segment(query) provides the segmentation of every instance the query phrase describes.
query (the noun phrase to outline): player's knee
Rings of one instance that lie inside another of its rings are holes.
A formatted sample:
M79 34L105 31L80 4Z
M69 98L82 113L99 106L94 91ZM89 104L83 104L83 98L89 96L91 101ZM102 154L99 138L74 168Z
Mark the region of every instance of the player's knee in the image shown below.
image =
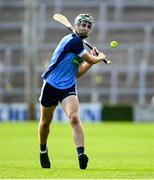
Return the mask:
M78 114L75 113L71 115L70 120L72 125L76 125L79 124L79 118Z
M50 122L48 121L41 121L40 124L43 129L45 129L49 128L50 124Z

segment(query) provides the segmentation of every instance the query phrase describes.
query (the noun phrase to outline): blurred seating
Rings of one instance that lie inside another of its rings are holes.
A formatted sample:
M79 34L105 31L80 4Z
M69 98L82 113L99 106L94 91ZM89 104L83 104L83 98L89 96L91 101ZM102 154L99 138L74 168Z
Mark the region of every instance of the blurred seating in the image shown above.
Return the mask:
M80 101L98 101L106 103L148 103L153 95L154 89L154 30L154 2L151 0L92 0L79 0L75 2L71 0L33 0L33 11L29 7L25 0L16 0L12 1L8 0L0 0L0 102L23 102L26 98L26 86L28 86L28 80L27 76L29 72L33 74L36 85L34 92L38 98L42 81L40 77L41 74L47 66L53 51L60 39L69 32L66 28L56 22L52 19L52 15L57 12L64 14L72 23L75 16L80 13L87 12L91 13L95 19L95 26L92 33L88 39L95 46L104 51L112 62L109 67L102 63L97 65L78 81L79 87L79 93ZM109 44L113 39L120 43L119 47L115 49L111 49ZM31 63L27 59L27 52L34 53L34 62L31 56ZM34 19L35 23L27 17L28 12L33 12L31 15ZM34 40L32 35L28 41L28 33L37 33ZM33 68L30 72L31 65ZM35 51L31 51L34 47ZM35 29L28 29L31 27Z

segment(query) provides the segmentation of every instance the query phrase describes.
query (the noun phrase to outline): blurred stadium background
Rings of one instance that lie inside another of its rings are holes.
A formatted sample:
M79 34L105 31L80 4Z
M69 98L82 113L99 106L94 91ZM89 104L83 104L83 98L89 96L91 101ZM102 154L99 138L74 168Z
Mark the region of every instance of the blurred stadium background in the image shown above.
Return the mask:
M154 53L154 0L76 0L78 1L67 0L0 0L0 121L4 121L10 119L35 119L39 117L38 110L37 106L42 82L41 75L47 66L49 62L52 53L61 38L69 32L63 25L59 24L52 19L53 13L62 13L73 23L74 18L80 13L88 12L95 17L95 25L92 33L88 40L90 42L99 49L104 51L112 62L109 67L103 63L96 65L84 76L79 79L78 84L79 98L84 108L89 108L87 112L91 115L95 111L97 119L109 119L108 111L115 112L116 107L121 115L127 108L127 113L120 118L124 119L128 116L132 116L127 119L143 121L154 121ZM120 42L119 48L111 49L109 44L113 40ZM35 108L37 109L37 113L35 115Z

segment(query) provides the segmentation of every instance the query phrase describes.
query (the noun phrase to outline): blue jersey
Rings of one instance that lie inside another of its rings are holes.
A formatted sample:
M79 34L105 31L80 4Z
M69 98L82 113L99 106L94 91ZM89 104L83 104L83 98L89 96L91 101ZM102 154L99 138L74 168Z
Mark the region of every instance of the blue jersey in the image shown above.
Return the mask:
M61 89L65 89L69 88L75 84L76 84L77 75L78 69L79 64L83 61L81 57L87 52L85 48L84 50L83 42L80 37L73 33L66 36L62 39L55 50L53 54L48 68L42 75L43 79L49 83L51 85L56 88Z

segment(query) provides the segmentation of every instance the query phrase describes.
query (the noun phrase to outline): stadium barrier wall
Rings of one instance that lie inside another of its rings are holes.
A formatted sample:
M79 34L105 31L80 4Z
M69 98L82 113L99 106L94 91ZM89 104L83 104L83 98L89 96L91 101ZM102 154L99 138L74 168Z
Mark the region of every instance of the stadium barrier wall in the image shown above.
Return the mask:
M121 105L115 104L117 105L104 105L102 109L102 119L105 121L133 121L134 119L134 113L133 109L134 110L132 106L130 105Z
M80 104L80 112L81 120L84 122L92 122L109 121L126 121L145 122L154 122L154 105L136 105L132 106L128 105L103 105L99 103L91 104L87 103L84 103ZM3 104L1 102L0 107L0 122L15 121L26 121L28 118L28 108L26 104L24 103ZM60 106L59 105L56 109L54 116L54 121L59 122L67 122L67 118L65 114ZM36 105L36 119L39 120L39 105Z
M146 122L144 121L149 122L154 122L154 104L150 104L146 105L135 105L134 108L134 120L137 122Z
M19 103L20 104L16 103L11 103L13 104L0 104L0 122L3 121L20 121L27 120L28 114L27 109L27 105L22 103L23 104Z
M82 121L85 122L97 122L101 121L101 104L97 103L93 104L86 103L82 103L81 105L80 103L80 116ZM55 111L53 119L58 122L67 122L68 120L68 119L63 110L61 107L62 106L58 106ZM36 109L37 115L37 119L39 119L39 105L37 105L37 111Z
M26 104L17 104L13 103L15 104L0 104L0 122L5 121L23 121L28 119L28 108ZM80 105L80 115L83 122L100 122L101 120L101 111L102 105L98 103L94 104L84 103ZM53 119L57 122L67 122L67 118L64 112L60 106L58 106L55 111ZM36 119L39 120L39 105L36 105Z

